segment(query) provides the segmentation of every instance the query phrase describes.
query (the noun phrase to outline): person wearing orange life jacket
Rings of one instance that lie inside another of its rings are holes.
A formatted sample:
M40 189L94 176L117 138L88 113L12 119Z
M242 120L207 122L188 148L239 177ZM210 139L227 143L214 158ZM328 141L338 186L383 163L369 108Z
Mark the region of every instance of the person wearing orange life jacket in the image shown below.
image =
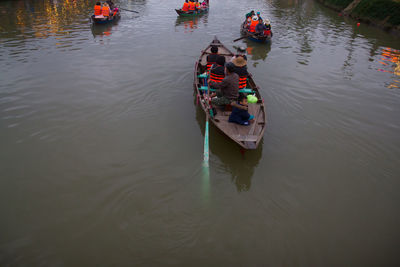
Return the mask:
M271 20L267 19L265 21L266 30L264 31L264 35L267 36L271 36L272 38L272 35L270 21Z
M185 12L189 11L189 5L188 0L185 0L184 5L183 3L182 11L186 11Z
M199 4L198 0L195 0L195 5L196 9L200 9L200 2Z
M241 89L246 88L247 82L248 73L247 70L247 62L244 57L243 55L237 55L232 61L235 67L234 71L239 77L239 89Z
M110 9L108 4L106 3L104 3L102 9L102 15L105 17L109 17L110 15Z
M249 32L255 32L255 27L257 26L258 22L258 18L257 16L253 16L251 23L249 27Z
M211 55L210 53L207 57L207 72L210 69L213 64L215 64L218 57L218 47L216 46L212 46L211 49Z
M97 2L95 6L94 7L94 15L97 16L101 15L102 13L102 7L100 2Z
M225 63L225 57L220 55L219 55L216 60L216 62L212 67L210 70L210 81L217 82L215 83L220 83L225 77L225 71L224 67Z
M194 2L193 1L189 1L189 11L195 11L196 10L196 6Z

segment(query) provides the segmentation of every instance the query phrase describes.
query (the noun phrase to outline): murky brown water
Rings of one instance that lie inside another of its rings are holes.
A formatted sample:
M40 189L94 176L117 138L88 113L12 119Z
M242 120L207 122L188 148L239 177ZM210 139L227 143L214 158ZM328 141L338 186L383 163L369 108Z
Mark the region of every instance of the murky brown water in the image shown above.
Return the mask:
M210 13L195 19L179 19L174 11L183 1L118 1L121 6L141 13L124 12L118 24L93 28L88 21L94 1L0 1L0 266L146 266L169 265L202 266L379 266L398 265L400 182L400 39L377 29L348 20L312 1L273 0L269 1L211 1ZM202 50L215 35L230 48L241 46L247 48L250 69L267 103L268 127L259 149L242 155L239 148L214 129L210 128L210 172L208 177L202 168L204 117L194 104L192 85L194 64ZM244 14L253 8L271 20L274 33L272 44L262 45L243 40L235 43Z

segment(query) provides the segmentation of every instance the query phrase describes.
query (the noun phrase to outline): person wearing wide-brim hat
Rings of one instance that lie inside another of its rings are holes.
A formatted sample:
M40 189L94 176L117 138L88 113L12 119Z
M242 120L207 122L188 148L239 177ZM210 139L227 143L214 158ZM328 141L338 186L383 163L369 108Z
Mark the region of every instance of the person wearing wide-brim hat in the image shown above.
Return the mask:
M246 87L247 81L248 72L247 71L247 62L243 56L241 55L237 55L232 61L233 65L234 63L235 68L234 72L239 75L239 89L242 89Z
M235 57L232 61L233 64L237 67L243 67L247 65L247 61L244 59L243 55L239 55Z

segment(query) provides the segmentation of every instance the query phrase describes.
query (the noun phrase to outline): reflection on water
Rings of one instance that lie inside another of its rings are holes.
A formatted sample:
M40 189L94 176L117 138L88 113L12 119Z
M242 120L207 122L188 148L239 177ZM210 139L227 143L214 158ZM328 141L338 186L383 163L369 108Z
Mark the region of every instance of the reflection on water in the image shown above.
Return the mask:
M87 20L87 10L91 7L92 1L87 0L77 1L45 1L22 0L18 1L8 1L2 4L0 8L0 12L8 15L1 18L2 26L8 30L0 32L0 38L11 37L18 37L22 39L31 38L46 38L50 36L68 36L69 30L75 26L81 25L82 20Z
M381 53L381 57L379 61L378 62L383 65L382 68L379 68L378 71L394 74L394 77L391 83L386 86L389 88L400 88L400 54L400 50L393 49L389 47L387 47L382 49Z
M112 22L107 24L92 24L91 27L92 33L94 37L94 38L99 37L110 36L112 33L113 28L115 28L116 31L117 29L118 21L120 20L116 20Z
M244 48L245 48L248 60L248 64L251 64L254 68L255 66L256 68L259 63L258 61L265 61L268 55L268 54L271 50L271 42L269 42L265 44L254 42L250 40L244 40L245 45ZM238 47L240 46L232 46L236 49L240 48Z
M235 184L238 191L248 191L251 187L251 178L253 177L254 171L260 161L262 154L263 140L261 140L260 144L256 150L245 151L238 145L227 137L219 130L210 123L209 136L209 147L212 158L210 159L211 165L210 163L211 172L222 173L230 172L232 180ZM200 107L196 107L196 119L203 135L205 131L205 116L203 111ZM219 160L215 160L214 156L216 156Z
M185 17L177 16L175 27L176 31L180 31L178 30L183 27L184 33L190 33L192 32L199 27L199 23L200 21L203 25L207 25L208 15L208 13L200 15L197 16L187 17Z

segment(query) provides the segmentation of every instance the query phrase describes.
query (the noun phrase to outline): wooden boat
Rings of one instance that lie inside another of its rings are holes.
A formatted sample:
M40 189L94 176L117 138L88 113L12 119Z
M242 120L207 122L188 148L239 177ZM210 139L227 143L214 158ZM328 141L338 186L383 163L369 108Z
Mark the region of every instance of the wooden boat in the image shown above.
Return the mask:
M270 36L261 36L254 34L256 33L249 32L246 26L246 21L242 23L241 28L241 34L245 36L250 40L261 43L265 43L270 41L272 36L272 31Z
M179 16L185 17L189 16L193 16L200 15L204 14L208 12L209 8L208 7L206 8L199 9L195 11L182 11L182 9L175 9L175 10Z
M91 16L91 20L93 24L106 24L117 20L120 19L120 10L119 7L117 12L114 16L106 17L97 17L94 15Z
M211 122L228 137L245 149L256 149L263 136L266 125L266 115L264 101L259 92L259 88L255 83L251 75L249 75L246 88L238 92L254 94L258 99L257 103L249 104L249 113L255 116L254 120L250 125L246 126L228 122L230 111L226 111L220 108L216 107L217 111L216 115L213 114L208 96L209 90L211 91L214 89L208 89L208 86L205 86L205 82L208 77L205 75L207 62L207 55L211 54L211 46L218 46L218 54L225 56L227 62L229 62L234 55L228 48L226 48L216 37L202 52L199 59L195 64L194 77L194 86L198 103L199 103L202 109L207 115L209 114Z

